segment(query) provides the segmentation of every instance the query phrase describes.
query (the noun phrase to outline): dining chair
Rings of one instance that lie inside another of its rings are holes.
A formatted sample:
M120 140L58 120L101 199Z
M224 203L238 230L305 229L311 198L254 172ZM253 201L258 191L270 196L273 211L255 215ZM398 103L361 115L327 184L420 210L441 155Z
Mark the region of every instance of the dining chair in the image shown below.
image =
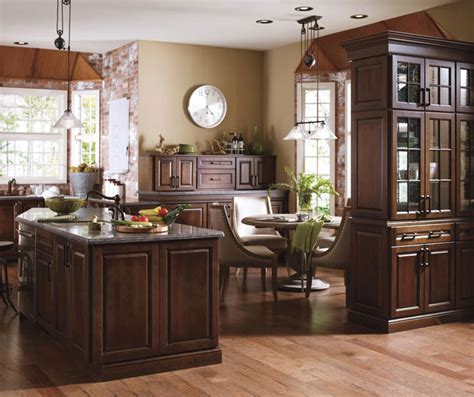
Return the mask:
M225 206L221 204L212 204L210 208L210 227L217 230L224 232L224 237L220 239L219 244L220 284L220 293L221 301L224 301L227 292L230 275L230 267L245 268L259 268L263 271L270 267L272 270L272 286L273 298L276 303L277 299L277 271L278 263L276 254L266 247L258 245L248 246L243 246L230 225ZM262 289L266 291L266 285L265 278L262 278Z

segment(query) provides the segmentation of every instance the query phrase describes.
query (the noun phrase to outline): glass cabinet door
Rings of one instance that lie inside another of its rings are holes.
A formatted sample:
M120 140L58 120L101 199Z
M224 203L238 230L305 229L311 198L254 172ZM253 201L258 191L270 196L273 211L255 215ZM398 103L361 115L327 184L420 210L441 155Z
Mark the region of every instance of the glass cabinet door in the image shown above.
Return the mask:
M458 200L459 215L466 215L470 216L474 215L474 115L458 115L457 121L458 137L458 144L459 168L458 172L459 176L459 202Z
M474 64L458 63L457 66L457 87L456 91L457 105L457 112L466 112L470 113L474 112Z
M404 109L417 109L421 110L423 107L425 81L424 78L424 59L404 56L398 56L394 55L392 58L392 80L394 85L393 90L392 104L393 108Z
M436 113L426 113L426 171L427 182L425 192L425 208L426 212L425 217L429 218L444 217L448 217L454 215L454 209L455 197L454 184L455 166L454 159L455 137L455 120L454 115L450 114Z
M423 152L424 144L423 140L424 122L422 113L404 112L395 112L393 130L394 147L396 148L394 169L395 193L392 217L400 219L415 218L421 215L422 207L422 198L424 194L424 187L422 182L424 178L424 154Z
M455 66L454 62L450 62L426 59L426 86L424 100L426 110L431 110L451 112L455 110Z

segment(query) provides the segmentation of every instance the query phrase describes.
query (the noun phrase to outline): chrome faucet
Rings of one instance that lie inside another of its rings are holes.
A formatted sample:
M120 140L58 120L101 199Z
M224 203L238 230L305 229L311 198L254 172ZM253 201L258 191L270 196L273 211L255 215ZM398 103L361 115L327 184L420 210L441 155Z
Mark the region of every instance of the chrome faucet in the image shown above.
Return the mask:
M8 196L11 196L13 193L13 186L16 186L16 180L17 179L13 178L7 182L8 184Z

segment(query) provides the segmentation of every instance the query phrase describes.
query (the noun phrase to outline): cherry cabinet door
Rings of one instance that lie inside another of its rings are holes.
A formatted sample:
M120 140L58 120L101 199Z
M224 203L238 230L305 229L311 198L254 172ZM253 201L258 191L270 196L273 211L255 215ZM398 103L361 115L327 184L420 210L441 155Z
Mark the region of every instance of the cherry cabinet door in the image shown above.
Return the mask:
M69 297L70 273L68 267L68 253L67 240L60 238L55 238L54 247L54 276L55 274L53 307L54 313L54 332L56 336L66 342L68 337L69 325L68 317L69 315Z
M455 112L455 63L446 61L427 59L425 61L425 72L426 84L424 100L425 102L425 109L431 111Z
M455 174L456 170L455 155L456 150L455 141L455 119L454 114L430 112L426 114L425 126L426 130L425 137L425 202L424 208L425 212L423 216L426 218L443 218L455 216L455 205L456 201L455 194Z
M457 68L456 101L456 111L464 113L474 113L474 63L457 63Z
M275 181L275 157L271 156L264 156L262 157L254 157L254 175L255 173L254 188L257 189L266 189L269 185Z
M455 247L454 243L447 243L445 244L431 244L425 246L424 271L425 275L424 292L425 312L427 313L448 310L454 308L455 302Z
M254 158L250 157L238 157L237 160L237 168L236 185L236 189L243 190L249 190L254 189Z
M392 55L392 107L395 109L420 110L424 110L425 78L425 62L424 58L419 58L407 56Z
M35 271L36 277L36 320L39 325L48 332L51 333L53 329L53 256L40 250L36 250L36 267Z
M156 156L155 159L155 183L154 190L159 191L170 191L175 189L174 181L175 158L171 156Z
M192 190L196 190L196 158L192 157L179 158L178 156L175 160L174 183L175 190L185 191Z
M401 247L392 249L392 267L391 272L392 276L391 295L391 311L393 317L402 317L422 314L424 310L424 273L422 264L423 258L422 250L423 246L411 246L409 247Z
M456 122L457 136L457 178L458 182L457 189L457 207L459 216L474 216L474 115L462 114L458 114Z
M464 242L457 243L456 254L456 308L474 307L474 241Z

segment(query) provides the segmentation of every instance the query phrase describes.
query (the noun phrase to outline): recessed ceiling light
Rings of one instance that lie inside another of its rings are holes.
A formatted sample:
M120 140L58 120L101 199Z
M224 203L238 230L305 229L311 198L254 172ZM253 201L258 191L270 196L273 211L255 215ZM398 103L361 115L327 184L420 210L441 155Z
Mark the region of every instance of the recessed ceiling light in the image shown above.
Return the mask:
M260 19L256 21L256 23L261 24L269 24L273 23L273 20L267 19Z
M313 10L313 7L307 6L299 6L295 8L295 11L305 12Z
M364 19L368 17L368 15L364 14L355 14L350 16L351 19Z
M17 45L24 46L29 44L28 42L24 41L15 41L14 44Z

